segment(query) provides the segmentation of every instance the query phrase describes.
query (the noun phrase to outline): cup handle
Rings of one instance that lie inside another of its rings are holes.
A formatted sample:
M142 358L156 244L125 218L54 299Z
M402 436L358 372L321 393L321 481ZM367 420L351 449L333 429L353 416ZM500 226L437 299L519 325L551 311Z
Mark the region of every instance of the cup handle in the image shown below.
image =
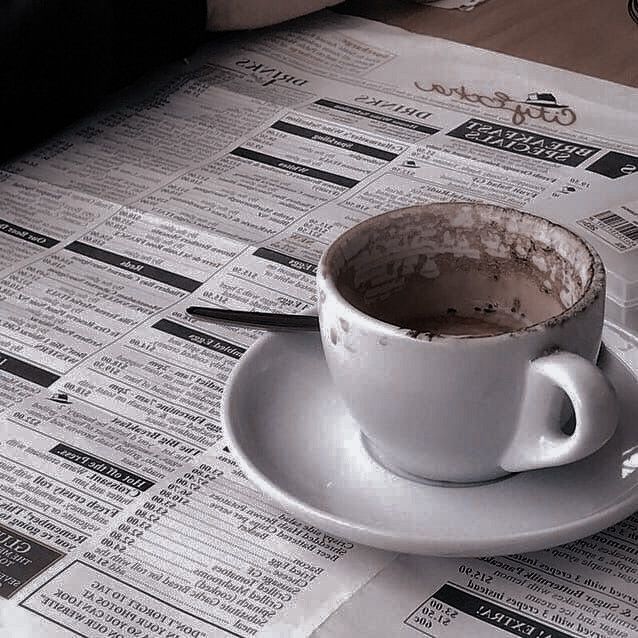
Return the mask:
M612 437L618 421L618 407L614 390L597 366L581 356L563 351L558 351L532 361L527 379L519 426L501 460L501 467L508 472L517 472L566 464L579 460L593 453ZM560 428L560 408L547 401L548 382L562 389L568 397L574 409L576 425L573 434L564 434Z

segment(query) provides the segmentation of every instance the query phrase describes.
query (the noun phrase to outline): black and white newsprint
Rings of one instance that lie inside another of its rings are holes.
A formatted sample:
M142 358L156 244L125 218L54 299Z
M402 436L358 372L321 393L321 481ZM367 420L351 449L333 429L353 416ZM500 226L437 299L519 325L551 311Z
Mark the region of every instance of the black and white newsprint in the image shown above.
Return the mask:
M238 469L220 431L220 399L229 374L258 332L190 321L184 310L189 304L299 313L314 306L315 267L322 250L343 230L370 215L416 202L478 200L548 214L595 242L612 274L629 285L637 281L638 218L621 207L638 200L638 115L635 90L493 53L411 34L370 21L327 13L247 38L238 37L163 71L38 148L0 167L0 410L0 637L5 638L169 638L346 636L596 638L638 637L638 518L631 518L591 539L538 554L464 561L401 557L353 544L295 520L258 495ZM628 347L623 359L638 367L638 352Z

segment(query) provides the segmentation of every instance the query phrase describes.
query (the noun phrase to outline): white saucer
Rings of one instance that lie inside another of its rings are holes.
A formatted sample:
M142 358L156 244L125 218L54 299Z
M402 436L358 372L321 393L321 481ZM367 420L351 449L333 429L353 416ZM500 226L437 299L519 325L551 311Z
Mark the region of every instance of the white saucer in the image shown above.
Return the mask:
M443 556L484 556L532 551L567 542L592 534L632 514L638 507L638 366L623 363L629 356L638 360L638 339L619 329L607 324L604 335L606 345L599 363L616 389L621 405L621 423L610 443L589 458L567 466L518 474L494 483L468 487L442 487L420 483L394 475L374 461L364 449L357 426L334 391L317 334L272 334L261 339L248 350L232 373L223 398L223 425L231 448L245 473L263 492L301 520L349 540L394 551Z

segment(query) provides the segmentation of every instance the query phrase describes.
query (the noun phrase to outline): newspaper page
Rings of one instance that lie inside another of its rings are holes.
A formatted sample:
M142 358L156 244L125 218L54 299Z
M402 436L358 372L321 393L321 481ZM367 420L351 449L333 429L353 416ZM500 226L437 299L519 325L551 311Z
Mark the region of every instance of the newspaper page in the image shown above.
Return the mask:
M364 635L372 637L427 638L493 638L511 636L541 638L632 638L638 635L638 517L634 516L592 537L570 544L540 552L502 557L456 560L401 556L368 585L360 590L312 635L318 638L336 638Z
M379 586L393 596L393 575L406 564L429 583L430 563L356 546L293 519L255 492L236 465L220 429L220 400L230 370L260 333L191 320L184 311L189 304L297 313L314 308L314 273L320 253L342 230L371 215L415 202L477 200L560 216L561 209L576 211L566 223L595 243L629 278L638 246L635 228L600 218L598 227L577 222L638 198L638 121L632 89L346 16L328 14L208 45L190 60L167 68L104 106L102 110L0 168L0 289L4 308L0 320L0 389L3 395L0 452L0 636L302 636L341 617L335 610L357 590L364 599ZM623 250L614 252L605 235L610 228L623 237ZM615 532L629 539L631 524ZM389 563L367 589L361 587ZM453 570L455 562L431 562Z

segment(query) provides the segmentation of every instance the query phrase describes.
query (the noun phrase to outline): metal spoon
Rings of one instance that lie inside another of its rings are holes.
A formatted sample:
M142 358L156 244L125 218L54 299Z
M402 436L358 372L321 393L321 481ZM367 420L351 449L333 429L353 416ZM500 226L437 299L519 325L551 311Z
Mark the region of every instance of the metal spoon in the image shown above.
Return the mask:
M270 330L283 331L295 330L304 331L319 331L319 321L317 316L273 313L234 310L205 307L192 306L185 309L188 315L212 320L216 322Z

